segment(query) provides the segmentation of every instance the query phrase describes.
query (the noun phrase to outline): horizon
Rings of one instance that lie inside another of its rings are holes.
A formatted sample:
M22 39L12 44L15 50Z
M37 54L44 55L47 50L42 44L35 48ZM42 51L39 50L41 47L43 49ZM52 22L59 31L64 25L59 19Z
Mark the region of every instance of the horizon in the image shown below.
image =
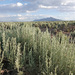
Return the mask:
M75 16L74 18L75 14L75 0L71 1L73 0L52 0L54 1L48 0L42 0L44 1L36 0L19 0L21 1L17 0L0 0L0 23L1 21L4 22L15 22L13 21L18 22L16 21L20 22L19 21L25 22L23 21L34 21L32 20L47 18L52 17L58 19L67 21L69 20L73 21L71 20L75 20Z

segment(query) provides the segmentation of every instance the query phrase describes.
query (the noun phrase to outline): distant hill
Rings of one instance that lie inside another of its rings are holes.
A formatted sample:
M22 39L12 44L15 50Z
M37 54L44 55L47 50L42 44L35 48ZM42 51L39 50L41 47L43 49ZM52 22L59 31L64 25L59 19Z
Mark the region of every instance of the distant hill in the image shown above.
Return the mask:
M62 21L62 20L51 17L47 18L39 19L33 20L36 21Z

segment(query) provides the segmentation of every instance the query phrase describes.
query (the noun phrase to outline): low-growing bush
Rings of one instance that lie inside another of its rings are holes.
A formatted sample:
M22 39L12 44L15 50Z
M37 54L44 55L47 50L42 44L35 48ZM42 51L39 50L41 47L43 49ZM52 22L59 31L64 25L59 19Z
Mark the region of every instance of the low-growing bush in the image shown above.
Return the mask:
M9 60L11 61L11 65L10 69L17 69L18 72L24 71L22 72L27 73L30 75L71 75L75 74L75 44L73 43L69 43L69 37L68 37L62 33L59 33L59 36L55 35L51 36L52 35L48 32L48 28L46 31L47 32L40 32L42 31L38 28L34 28L36 27L29 26L25 24L24 25L22 24L21 26L15 25L15 29L6 29L5 31L3 28L0 32L1 39L0 40L1 44L0 45L0 56L1 54L0 59L1 59L0 64L0 70L1 68L2 62L1 62L4 57L5 57Z

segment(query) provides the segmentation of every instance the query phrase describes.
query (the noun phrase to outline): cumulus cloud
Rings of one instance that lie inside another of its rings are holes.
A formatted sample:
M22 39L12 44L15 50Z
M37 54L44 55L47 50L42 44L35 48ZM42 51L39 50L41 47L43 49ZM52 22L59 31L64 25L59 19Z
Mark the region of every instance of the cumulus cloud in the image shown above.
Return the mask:
M50 9L57 8L59 7L55 6L49 6L39 5L40 8Z
M18 1L17 6L23 6L23 4L19 2Z
M71 11L75 11L74 6L75 8L75 0L42 0L44 1L40 0L24 0L22 1L27 1L31 3L35 3L35 5L38 4L40 8L44 8L47 9L45 8L49 9L54 8L52 9L56 8L54 9L58 8L56 9L60 11L65 11L65 12L69 11L73 12Z
M0 15L0 21L8 21L9 22L9 21L13 21L14 22L14 21L18 21L19 22L19 21L22 21L23 22L23 21L32 21L36 19L48 18L47 17L54 17L54 18L62 19L62 20L75 20L75 17L74 16L75 16L75 13L74 12L71 12L71 13L67 13L64 15L64 13L60 14L55 17L55 16L52 15L38 14L38 15L31 15L31 14L26 14L26 15L23 15L23 14L16 14L16 15L7 15L7 14L6 15L3 14ZM70 14L74 14L74 15L70 15ZM64 16L63 15L64 15Z
M0 21L7 21L5 22L9 21L7 22L14 21L22 21L23 20L23 21L26 20L24 16L24 20L21 18L23 18L23 16L21 14L13 15L2 15L1 13L0 17Z
M61 12L61 13L64 12L75 12L75 0L24 0L18 1L20 0L16 0L17 3L12 3L11 1L11 4L0 4L0 14L7 14L5 13L10 14L19 14L17 15L0 15L0 21L6 21L4 20L9 21L7 20L11 21L15 20L13 21L27 21L28 19L28 21L41 18L47 17L50 15L20 15L24 13L29 13L27 14L32 13L40 9L45 9L49 10L54 9ZM0 0L1 1L6 1L4 0ZM21 4L21 1L23 2ZM10 0L12 1L14 0Z
M55 9L59 11L65 11L63 12L71 11L72 12L73 11L74 13L75 9L75 0L71 1L73 0L42 0L44 1L41 0L23 0L23 3L19 2L18 2L15 4L6 4L0 5L0 13L23 13L27 12L25 13L35 11L39 9L43 9L41 8L46 9ZM25 1L29 2L27 3L25 3Z
M43 18L50 17L52 15L43 15L45 14L33 15L29 14L23 15L19 14L15 15L5 15L1 14L0 17L0 21L34 21L32 20Z
M38 5L33 6L35 5L33 4L26 4L28 3L23 4L19 2L15 4L6 4L0 5L0 13L24 13L28 11L36 11L38 9Z

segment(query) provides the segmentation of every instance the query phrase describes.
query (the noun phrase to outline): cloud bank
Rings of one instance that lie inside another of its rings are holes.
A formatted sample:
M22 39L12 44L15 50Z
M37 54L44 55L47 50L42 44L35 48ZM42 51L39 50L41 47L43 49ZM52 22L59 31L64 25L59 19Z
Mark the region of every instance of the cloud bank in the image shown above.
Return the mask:
M71 17L70 12L74 14L75 12L75 0L15 0L16 1L12 2L13 0L9 0L11 1L11 3L8 2L7 4L3 1L7 1L5 0L0 0L0 2L3 2L6 4L2 4L0 3L0 21L14 21L12 20L19 21L25 21L29 20L30 21L36 19L47 17L49 17L49 15L46 15L40 16L40 12L39 15L34 16L36 15L28 15L30 16L26 15L23 15L24 14L28 14L29 13L33 14L33 12L36 12L43 9L45 10L44 13L46 11L47 13L47 10L52 10L52 9L57 11L61 13L64 13L65 12L70 14L67 16L65 16L67 20L68 16L70 16L71 20L74 16ZM17 15L20 14L21 14L21 15ZM8 1L10 1L8 0L6 0ZM54 13L56 13L55 11ZM58 15L57 17L59 17ZM10 14L12 15L9 15Z
M0 13L26 13L27 11L31 11L29 12L34 11L41 9L50 9L48 10L52 9L56 9L57 11L68 12L68 11L71 12L75 12L75 0L71 1L73 0L42 0L44 1L40 0L23 0L23 3L19 2L18 2L15 4L4 4L0 5ZM29 3L24 3L26 1ZM3 0L0 0L1 1Z
M19 14L15 15L5 15L1 14L0 17L0 21L14 21L12 22L17 21L31 21L35 19L39 19L42 18L40 19L44 18L52 16L50 15L46 15L42 14L36 15L32 15L28 14L24 15Z

